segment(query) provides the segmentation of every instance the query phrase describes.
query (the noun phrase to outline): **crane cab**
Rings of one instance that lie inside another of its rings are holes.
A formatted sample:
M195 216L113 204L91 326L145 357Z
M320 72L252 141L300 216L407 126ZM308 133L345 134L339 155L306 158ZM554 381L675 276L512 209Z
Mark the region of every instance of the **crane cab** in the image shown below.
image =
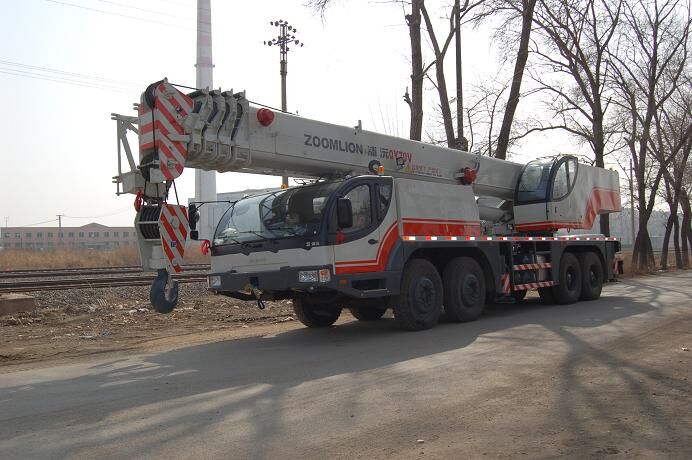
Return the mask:
M621 211L618 176L612 171L580 164L575 156L563 156L531 161L523 167L516 185L514 201L514 213L516 229L521 232L532 233L551 233L560 228L575 229L592 229L596 215Z

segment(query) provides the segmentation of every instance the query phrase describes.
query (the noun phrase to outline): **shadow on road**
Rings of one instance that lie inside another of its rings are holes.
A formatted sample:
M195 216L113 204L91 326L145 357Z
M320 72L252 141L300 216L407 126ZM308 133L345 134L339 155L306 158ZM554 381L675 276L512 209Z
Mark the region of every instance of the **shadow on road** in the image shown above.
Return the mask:
M628 391L640 392L643 406L656 410L646 394L637 387L637 374L656 375L644 366L625 362L594 348L574 334L575 329L597 327L628 317L654 311L661 294L671 291L630 279L616 291L637 289L637 299L616 295L604 296L601 300L566 306L547 306L532 298L520 305L489 305L483 317L475 322L460 324L444 323L429 331L410 333L398 331L392 318L369 323L353 321L330 329L297 329L271 336L249 338L201 345L145 356L140 359L119 359L87 367L86 375L0 389L0 441L5 442L24 435L40 437L59 427L69 427L69 437L61 438L57 444L34 444L30 452L39 456L64 451L78 457L96 447L117 447L120 456L146 456L172 440L200 436L211 426L230 422L227 430L233 430L232 420L250 415L256 425L247 442L255 446L258 459L270 455L264 450L273 436L283 430L284 415L279 412L280 404L290 404L290 392L300 385L316 385L315 380L344 378L344 393L336 396L344 408L357 402L345 399L355 385L372 383L357 373L389 367L379 384L384 385L401 371L396 366L414 359L462 349L479 340L495 341L495 347L542 347L542 338L531 340L510 331L518 326L535 326L554 332L570 349L561 369L561 378L580 402L597 403L593 388L576 383L575 372L588 358L620 375ZM569 400L559 409L570 415L566 422L575 433L586 428ZM42 414L41 428L37 428L36 414ZM664 429L677 430L671 422ZM608 416L596 407L599 416ZM669 382L679 387L682 382Z

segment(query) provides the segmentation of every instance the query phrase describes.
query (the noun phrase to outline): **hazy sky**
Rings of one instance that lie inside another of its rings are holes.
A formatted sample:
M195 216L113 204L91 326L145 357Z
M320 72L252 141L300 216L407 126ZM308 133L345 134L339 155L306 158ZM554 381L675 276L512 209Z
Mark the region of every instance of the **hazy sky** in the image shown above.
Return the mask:
M109 119L112 112L134 115L131 107L148 84L167 76L171 82L194 86L196 0L2 0L0 55L0 80L3 90L3 109L0 113L2 165L0 172L0 224L25 225L56 219L55 214L66 214L62 225L71 226L96 221L110 225L130 225L133 221L132 195L115 196L111 178L117 171L115 123ZM365 129L408 137L408 108L401 97L410 80L409 43L401 6L361 0L337 1L323 21L298 0L212 1L212 16L215 88L246 90L248 99L279 107L280 101L278 49L261 44L276 33L269 20L286 19L297 28L306 47L290 51L288 71L288 108L305 117L352 126L361 118ZM486 32L469 29L464 30L464 77L469 83L491 76L497 61ZM226 173L217 175L218 192L279 185L280 178ZM194 195L194 172L188 169L176 183L181 202ZM453 91L453 53L447 63L450 74L450 91ZM527 156L547 153L544 144ZM433 103L437 94L430 92L426 97Z

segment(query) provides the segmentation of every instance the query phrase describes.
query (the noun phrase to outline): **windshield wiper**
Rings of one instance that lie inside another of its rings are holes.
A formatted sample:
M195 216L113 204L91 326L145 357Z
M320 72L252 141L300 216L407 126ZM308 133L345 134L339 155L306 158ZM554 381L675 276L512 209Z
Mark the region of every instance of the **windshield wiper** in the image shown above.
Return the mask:
M274 227L274 228L270 230L277 230L286 231L295 236L299 236L295 229L291 227Z
M266 237L259 232L257 231L244 231L242 232L238 232L238 234L245 234L250 233L255 235L265 241L275 241L271 239Z

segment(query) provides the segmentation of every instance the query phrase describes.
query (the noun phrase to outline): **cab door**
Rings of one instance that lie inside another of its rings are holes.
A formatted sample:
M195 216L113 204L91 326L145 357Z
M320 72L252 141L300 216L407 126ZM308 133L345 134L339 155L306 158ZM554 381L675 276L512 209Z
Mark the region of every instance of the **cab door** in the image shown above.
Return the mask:
M575 228L582 225L585 210L579 205L586 201L577 193L573 193L578 170L578 163L575 157L563 157L556 163L551 174L551 180L548 200L547 204L548 220L557 224L564 228Z
M343 229L335 228L333 245L336 274L364 273L370 273L384 270L386 263L383 252L382 229L392 197L392 178L367 178L370 180L357 180L340 194L350 200L353 214L353 227ZM332 226L336 226L335 216L331 221Z

